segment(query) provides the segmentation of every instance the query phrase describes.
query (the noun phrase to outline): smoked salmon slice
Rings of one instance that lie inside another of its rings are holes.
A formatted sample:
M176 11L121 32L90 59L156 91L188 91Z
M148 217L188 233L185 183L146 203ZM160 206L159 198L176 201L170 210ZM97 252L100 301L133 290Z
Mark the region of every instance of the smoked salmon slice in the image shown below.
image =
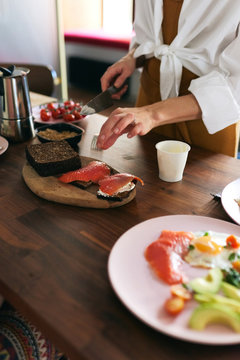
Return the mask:
M190 244L190 241L192 241L194 237L193 233L189 232L181 231L175 231L163 230L160 235L157 241L159 241L163 244L169 247L182 257L188 252L188 248Z
M138 177L135 176L127 173L119 173L104 178L99 181L99 186L100 184L99 191L100 191L110 196L112 196L117 193L122 189L129 184L139 181L143 186L144 184L143 180Z
M160 235L158 239L150 244L146 249L144 254L146 259L150 265L153 270L159 278L170 285L184 282L186 278L184 274L182 273L180 268L183 261L182 257L187 253L190 242L195 236L190 232L186 232L180 231L178 232L166 230L163 230Z
M68 183L70 183L76 181L80 181L97 183L102 179L105 177L110 175L111 169L105 163L98 161L92 161L86 166L77 170L68 172L62 175L58 178L61 182Z
M145 252L145 256L151 267L157 276L162 280L170 285L179 283L183 283L184 276L179 270L181 263L181 257L176 253L169 247L165 245L158 241L156 241L149 245Z

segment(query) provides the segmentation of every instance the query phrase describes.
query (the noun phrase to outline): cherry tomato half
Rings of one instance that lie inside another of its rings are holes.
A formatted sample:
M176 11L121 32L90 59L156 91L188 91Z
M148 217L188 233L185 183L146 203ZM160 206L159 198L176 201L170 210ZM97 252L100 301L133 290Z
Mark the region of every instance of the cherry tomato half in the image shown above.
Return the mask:
M240 260L235 260L237 261L232 262L232 265L233 269L234 269L238 272L240 272Z
M172 285L170 289L172 295L175 296L182 298L184 300L190 300L192 297L192 293L187 289L182 286L182 284L175 284L177 285Z
M237 239L234 235L229 235L226 240L226 242L227 246L232 248L236 249L240 247L240 244Z
M183 310L185 302L184 301L182 298L176 296L172 296L174 297L169 298L165 301L164 306L165 310L171 315L176 315L180 313Z

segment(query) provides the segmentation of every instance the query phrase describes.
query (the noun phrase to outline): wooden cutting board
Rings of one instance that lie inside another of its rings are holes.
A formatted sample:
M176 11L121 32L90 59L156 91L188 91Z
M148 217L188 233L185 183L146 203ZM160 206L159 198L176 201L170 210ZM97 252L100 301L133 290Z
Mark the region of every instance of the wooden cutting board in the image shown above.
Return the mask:
M136 189L134 188L132 192L130 192L129 196L121 201L113 201L102 199L97 198L96 194L99 186L94 184L84 190L70 184L66 184L62 183L54 176L43 177L38 174L27 162L22 171L22 175L25 182L29 189L38 196L47 200L60 203L77 206L83 207L94 208L100 208L104 209L108 208L117 207L124 205L130 202L136 195ZM81 156L82 167L87 165L90 161L97 160L95 159ZM114 173L118 172L114 169L112 169Z

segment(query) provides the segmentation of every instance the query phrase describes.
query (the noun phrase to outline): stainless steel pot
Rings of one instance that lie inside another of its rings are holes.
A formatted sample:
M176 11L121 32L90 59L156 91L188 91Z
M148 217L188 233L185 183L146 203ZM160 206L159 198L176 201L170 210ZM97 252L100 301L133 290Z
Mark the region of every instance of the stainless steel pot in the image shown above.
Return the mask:
M35 136L34 126L28 85L27 74L31 71L26 68L19 68L12 65L8 68L4 68L0 66L0 134L11 141L16 142L25 141Z

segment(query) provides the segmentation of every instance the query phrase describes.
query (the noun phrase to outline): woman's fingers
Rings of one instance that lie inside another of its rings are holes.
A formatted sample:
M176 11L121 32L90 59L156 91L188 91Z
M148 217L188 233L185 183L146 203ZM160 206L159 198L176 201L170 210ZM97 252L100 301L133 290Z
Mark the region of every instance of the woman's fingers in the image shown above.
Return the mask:
M122 96L127 90L128 89L128 85L126 84L119 92L113 95L112 96L113 99L119 100Z
M135 122L135 117L134 113L121 113L123 114L115 115L116 119L118 119L115 123L115 124L112 128L113 133L118 134L120 134L125 133L129 125L133 124L134 120Z
M104 124L102 127L98 138L97 145L100 148L105 149L113 145L119 136L120 136L124 133L128 133L135 125L135 117L134 113L119 113L119 108L112 113L108 119ZM130 137L134 136L132 132Z
M106 139L99 145L99 142L97 142L97 147L101 148L101 149L105 150L112 146L116 141L118 139L119 135L113 134Z
M150 114L149 109L145 107L140 108L118 108L113 111L107 120L103 125L100 132L98 139L97 145L99 148L106 149L114 144L118 137L125 133L129 139L137 135L144 135L148 133L154 126L154 124Z

